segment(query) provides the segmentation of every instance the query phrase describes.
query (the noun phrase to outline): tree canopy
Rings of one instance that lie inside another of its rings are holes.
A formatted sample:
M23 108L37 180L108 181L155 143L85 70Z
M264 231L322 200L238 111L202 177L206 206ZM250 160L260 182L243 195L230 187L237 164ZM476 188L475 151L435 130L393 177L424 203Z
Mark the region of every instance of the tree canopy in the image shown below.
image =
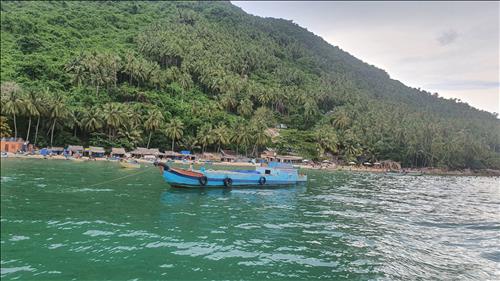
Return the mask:
M202 150L228 147L255 154L267 146L277 147L282 153L293 152L316 160L332 155L347 161L359 159L376 160L392 159L406 166L442 166L454 168L500 168L500 123L496 115L476 109L460 101L441 98L438 94L408 87L390 78L386 72L364 62L288 20L250 16L228 2L75 2L69 1L33 2L3 2L1 6L1 36L2 131L25 137L42 145L50 144L59 145L80 142L107 146L118 145L130 148L139 145L172 149L176 143L181 147ZM281 131L278 139L272 141L264 130L284 123L289 129Z

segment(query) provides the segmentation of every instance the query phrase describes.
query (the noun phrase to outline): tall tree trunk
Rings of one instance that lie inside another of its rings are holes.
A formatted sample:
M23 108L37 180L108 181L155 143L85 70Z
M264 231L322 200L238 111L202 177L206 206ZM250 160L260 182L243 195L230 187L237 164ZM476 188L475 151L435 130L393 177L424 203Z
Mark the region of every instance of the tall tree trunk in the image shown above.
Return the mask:
M37 140L38 131L40 119L40 117L37 118L37 123L35 133L35 137L33 145L34 149L35 148Z
M56 119L54 119L51 130L51 137L50 142L52 148L53 145L53 137L56 121Z
M175 139L173 137L172 142L172 149L170 150L174 151L174 143Z
M96 96L98 96L99 90L99 84L97 84L96 89Z
M29 141L30 130L31 126L31 117L30 115L29 120L28 130L27 132L26 141Z
M75 125L74 127L74 137L76 137L77 132L77 128Z
M17 129L16 116L14 112L13 117L13 118L15 133L15 139L17 139Z
M152 130L149 135L147 146L148 150L149 148L150 142L152 134Z
M111 140L111 127L108 127L108 138L110 142Z

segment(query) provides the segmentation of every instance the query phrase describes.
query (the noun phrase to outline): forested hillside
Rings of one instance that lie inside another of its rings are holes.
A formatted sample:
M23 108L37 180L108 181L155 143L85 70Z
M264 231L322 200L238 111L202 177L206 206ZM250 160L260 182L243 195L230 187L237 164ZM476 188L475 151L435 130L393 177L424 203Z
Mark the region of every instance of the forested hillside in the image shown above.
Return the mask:
M444 166L452 168L500 168L500 122L494 115L473 108L464 103L443 99L434 94L408 87L390 78L386 72L359 60L290 21L250 16L228 2L9 2L1 1L1 39L2 133L6 135L10 127L11 133L41 145L60 145L80 143L107 146L150 146L170 150L171 147L213 151L223 147L254 155L265 147L275 147L283 153L297 153L307 158L320 159L333 155L347 161L358 159L400 161L406 166ZM265 129L283 123L289 128L280 132L280 136L271 140Z

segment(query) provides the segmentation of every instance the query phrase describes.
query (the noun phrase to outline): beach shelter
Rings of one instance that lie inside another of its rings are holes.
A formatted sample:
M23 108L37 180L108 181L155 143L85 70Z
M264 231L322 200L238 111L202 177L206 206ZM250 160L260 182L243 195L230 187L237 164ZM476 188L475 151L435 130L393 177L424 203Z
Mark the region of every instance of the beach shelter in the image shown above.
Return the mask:
M125 156L126 152L124 148L113 148L115 147L111 148L111 151L110 156L112 157L121 158Z
M184 159L191 160L195 160L196 158L196 156L190 153L192 152L188 150L183 150L181 151L180 152L180 153Z
M92 157L99 158L104 157L105 151L103 147L96 147L90 146L89 149L91 158Z
M73 145L69 145L67 149L71 154L72 155L82 155L84 150L83 146Z

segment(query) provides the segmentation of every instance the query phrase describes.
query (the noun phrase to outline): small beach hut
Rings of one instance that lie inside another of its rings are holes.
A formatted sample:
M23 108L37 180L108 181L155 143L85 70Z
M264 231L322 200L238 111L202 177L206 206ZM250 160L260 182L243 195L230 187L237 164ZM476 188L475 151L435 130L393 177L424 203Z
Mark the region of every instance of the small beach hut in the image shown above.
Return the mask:
M141 147L137 147L137 148L129 153L135 158L154 159L156 159L156 157L161 157L165 155L158 150L160 149L154 148L150 149Z
M212 161L220 161L221 159L219 155L218 154L210 153L205 152L205 153L202 154L202 158L205 160Z
M167 158L173 160L182 160L182 154L178 153L174 151L165 151L164 154L165 158Z
M111 150L110 156L116 158L121 158L125 157L126 152L124 148L118 148L113 147Z
M181 154L183 159L190 160L194 160L192 161L196 160L196 156L195 155L190 152L192 151L187 150L184 150L180 151L180 153Z
M276 152L272 150L268 149L268 150L263 151L261 155L259 156L263 159L269 162L276 161Z
M276 158L277 161L283 163L289 163L294 164L301 163L303 159L302 157L296 156L283 156L277 155Z
M105 151L103 147L96 147L90 146L88 150L90 153L90 157L96 158L100 158L104 157Z
M233 151L229 150L221 150L221 161L226 162L235 162L237 157L235 153Z
M22 139L18 138L19 139L11 138L1 138L0 143L0 148L1 152L6 152L15 153L21 150L23 150L22 149L24 142Z
M72 155L82 155L84 150L83 146L71 145L69 145L67 149L71 154Z
M137 148L130 152L128 153L130 153L132 157L137 158L141 158L143 156L146 149L147 148L138 147Z
M161 151L157 148L153 148L149 149L147 154L143 157L149 159L163 158L165 155L165 153L159 152Z

